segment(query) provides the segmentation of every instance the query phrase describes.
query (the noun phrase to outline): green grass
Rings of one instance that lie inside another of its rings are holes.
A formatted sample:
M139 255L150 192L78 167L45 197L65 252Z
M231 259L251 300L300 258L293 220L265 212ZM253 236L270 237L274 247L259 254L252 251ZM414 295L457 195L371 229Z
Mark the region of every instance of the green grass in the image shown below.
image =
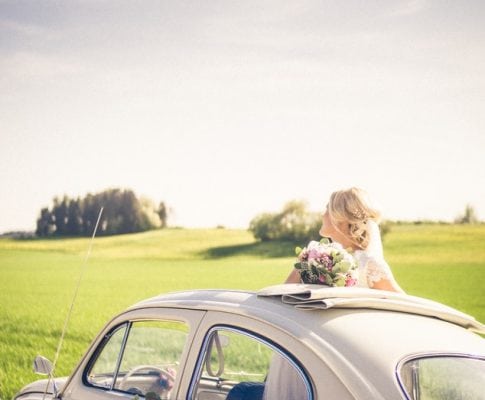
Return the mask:
M294 243L256 243L247 231L218 229L204 230L169 229L133 235L97 238L85 272L57 368L57 375L69 374L95 335L112 316L131 304L148 297L171 291L199 288L242 288L254 290L282 282L290 271L293 261ZM0 239L0 399L10 399L23 384L39 378L31 372L33 359L38 353L53 359L62 328L84 260L89 243L89 239L37 240L20 240ZM385 254L400 284L409 294L418 295L443 302L473 315L481 321L485 321L485 225L470 226L446 225L402 225L393 227L385 241Z
M468 226L460 225L416 225L394 226L384 243L386 257L393 270L397 280L408 293L428 298L442 302L474 316L481 321L485 323L485 224Z

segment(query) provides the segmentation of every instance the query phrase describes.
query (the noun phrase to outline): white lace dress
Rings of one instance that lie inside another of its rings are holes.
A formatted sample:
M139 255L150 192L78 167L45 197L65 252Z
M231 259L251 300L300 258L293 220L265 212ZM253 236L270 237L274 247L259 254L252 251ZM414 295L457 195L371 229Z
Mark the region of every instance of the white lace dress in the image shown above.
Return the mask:
M358 280L357 287L368 288L372 288L376 282L385 279L394 282L394 278L389 266L383 257L376 257L363 250L356 250L353 255L357 262L358 266Z

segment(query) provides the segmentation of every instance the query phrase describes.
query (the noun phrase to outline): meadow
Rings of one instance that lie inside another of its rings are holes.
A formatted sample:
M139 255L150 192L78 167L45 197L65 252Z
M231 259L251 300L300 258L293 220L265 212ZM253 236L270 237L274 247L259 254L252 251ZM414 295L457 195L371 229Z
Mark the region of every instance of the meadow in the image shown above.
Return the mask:
M290 271L294 260L294 243L257 243L246 230L214 229L167 229L138 234L95 238L91 256L85 266L84 261L90 239L15 240L2 238L0 244L0 399L10 399L21 386L39 377L32 373L32 360L39 353L53 360L61 332L80 273L86 267L56 371L57 376L69 374L95 335L112 316L137 301L165 292L199 288L257 289L282 282ZM485 323L485 225L474 225L394 225L384 241L385 255L398 281L406 292L442 302L474 316Z

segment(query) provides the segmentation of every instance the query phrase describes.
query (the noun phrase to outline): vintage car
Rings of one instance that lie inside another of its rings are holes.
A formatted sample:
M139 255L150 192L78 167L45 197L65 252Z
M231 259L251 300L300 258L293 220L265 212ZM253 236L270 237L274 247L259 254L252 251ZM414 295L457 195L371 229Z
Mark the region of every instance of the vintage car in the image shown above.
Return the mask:
M190 291L161 295L138 303L111 320L95 339L78 365L69 377L44 379L25 386L14 398L20 400L51 398L68 400L149 399L228 400L241 399L347 400L354 399L380 400L407 399L485 399L485 340L479 335L485 333L484 326L471 317L447 306L421 298L372 289L342 288L295 284L269 287L258 292L211 290ZM35 369L40 373L50 374L52 365L40 355L35 361Z

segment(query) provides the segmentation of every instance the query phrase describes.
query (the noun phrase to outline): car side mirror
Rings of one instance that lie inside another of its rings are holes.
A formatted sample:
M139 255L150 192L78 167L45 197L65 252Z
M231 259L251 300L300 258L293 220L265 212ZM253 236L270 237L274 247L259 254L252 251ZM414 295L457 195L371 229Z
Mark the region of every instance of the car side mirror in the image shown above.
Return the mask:
M35 374L36 373L42 375L50 375L52 372L53 367L52 363L48 359L40 355L35 358L33 366Z

